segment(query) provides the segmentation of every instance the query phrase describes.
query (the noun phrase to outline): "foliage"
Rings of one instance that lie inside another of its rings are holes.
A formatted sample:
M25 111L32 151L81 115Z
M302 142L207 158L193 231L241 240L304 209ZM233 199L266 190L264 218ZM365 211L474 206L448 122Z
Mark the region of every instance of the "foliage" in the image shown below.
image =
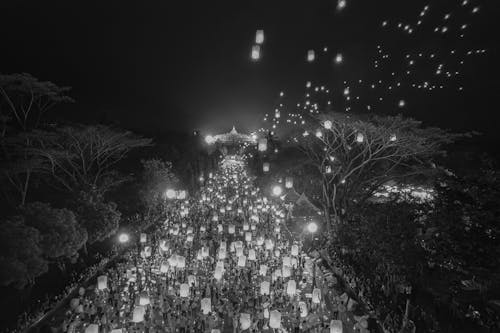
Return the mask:
M24 206L32 177L46 170L42 156L43 152L37 144L40 140L32 140L40 135L34 133L41 124L44 115L54 106L59 103L73 101L66 94L70 89L66 87L59 87L50 82L42 82L28 74L22 74L0 75L0 110L2 158L3 162L1 166L3 188L5 197L11 196L7 189L17 194L16 203Z
M118 230L121 214L117 209L115 202L105 202L102 196L97 193L89 193L81 192L77 201L77 206L76 211L78 215L78 222L87 230L88 238L88 243L92 244L98 241L102 241L114 233Z
M172 166L171 162L164 161L160 159L152 158L154 159L140 160L143 168L141 176L141 186L139 193L141 199L148 212L156 208L164 202L165 198L164 194L167 189L177 183L178 181L172 170Z
M35 228L39 231L41 237L40 244L44 256L49 259L54 259L75 258L78 254L78 250L87 242L87 233L85 229L79 225L73 212L65 208L61 209L53 208L47 203L35 202L27 205L23 212L26 225Z
M0 225L0 284L5 285L12 285L21 290L26 285L33 282L34 278L44 273L48 270L47 262L43 258L43 253L40 245L41 237L37 229L25 225L22 217L17 217L4 221Z
M132 149L144 147L151 145L151 140L139 137L130 132L112 128L101 125L95 126L88 126L66 127L59 129L49 144L56 151L65 151L67 154L51 155L47 156L52 164L52 174L58 185L64 190L76 194L81 191L90 192L98 192L100 196L128 179L117 173L115 168L117 163L125 158Z

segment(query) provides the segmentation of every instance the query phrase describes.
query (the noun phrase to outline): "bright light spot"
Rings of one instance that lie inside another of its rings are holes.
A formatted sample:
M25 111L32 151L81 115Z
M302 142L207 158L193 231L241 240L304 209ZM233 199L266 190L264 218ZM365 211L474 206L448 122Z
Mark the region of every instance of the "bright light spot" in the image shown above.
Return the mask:
M213 144L215 140L213 136L209 135L208 134L205 138L205 142L208 144Z
M340 53L336 55L335 59L335 63L339 64L343 62L343 58L342 53L341 55Z
M323 124L324 128L327 129L331 129L332 127L332 122L330 120L326 120Z
M281 186L277 185L275 186L274 186L272 190L272 194L275 196L280 196L282 194L282 190Z
M255 43L258 44L263 44L264 40L264 30L257 30L256 32Z
M313 233L315 233L318 229L318 225L314 222L310 222L307 226L307 228L308 232Z
M345 8L346 6L346 0L338 0L337 6L337 10L341 10Z
M251 55L251 59L255 61L259 60L260 58L260 52L261 50L260 45L253 45L252 48Z
M398 106L402 108L403 106L404 108L406 104L405 100L400 100L398 104Z
M307 61L309 62L313 62L315 59L315 51L313 50L308 50L307 57Z
M119 235L118 239L120 243L125 243L129 241L129 235L125 233L123 233Z
M172 189L168 189L166 192L166 195L167 199L174 199L176 196L176 191Z

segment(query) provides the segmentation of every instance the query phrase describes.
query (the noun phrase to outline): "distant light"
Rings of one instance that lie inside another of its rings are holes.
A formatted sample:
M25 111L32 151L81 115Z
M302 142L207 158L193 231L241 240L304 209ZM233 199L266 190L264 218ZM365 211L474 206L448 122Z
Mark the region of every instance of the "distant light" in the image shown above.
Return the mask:
M257 30L256 32L255 43L258 44L263 44L264 40L264 30Z
M282 190L283 191L281 186L277 185L275 186L274 186L272 190L272 194L275 196L280 196L282 194Z
M338 64L342 63L343 62L343 58L342 53L341 55L340 53L336 55L335 59L335 63Z
M318 229L318 225L314 222L310 222L307 226L307 228L308 232L313 233L315 233Z
M125 243L129 241L129 235L125 233L123 233L119 235L118 239L120 243Z
M166 195L167 199L174 199L176 196L176 191L172 189L168 189L166 192Z
M205 142L208 144L213 144L215 140L213 136L209 135L208 134L205 138Z
M338 0L337 6L337 10L341 10L345 8L347 3L346 4L346 0Z
M309 62L313 62L315 59L315 51L313 50L308 50L307 57L307 61Z
M324 128L327 129L331 129L332 127L332 122L330 120L326 120L323 124Z
M402 108L403 106L404 108L406 104L405 100L400 100L398 104L398 106Z

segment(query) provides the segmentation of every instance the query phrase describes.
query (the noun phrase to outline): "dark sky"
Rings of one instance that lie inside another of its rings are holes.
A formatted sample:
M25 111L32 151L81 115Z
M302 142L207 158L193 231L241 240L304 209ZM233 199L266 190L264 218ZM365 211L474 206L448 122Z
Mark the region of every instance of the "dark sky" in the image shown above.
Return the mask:
M106 117L127 127L150 131L186 130L196 128L214 132L225 129L234 124L239 128L250 130L255 128L261 115L272 110L279 90L285 90L293 103L298 97L307 79L320 79L338 90L343 80L374 80L387 74L375 73L370 68L376 45L381 42L394 59L408 51L455 48L453 38L429 39L430 34L418 33L410 40L400 34L383 32L379 24L386 19L390 22L415 22L422 7L429 2L431 9L427 24L432 27L439 22L438 16L455 9L461 0L449 0L347 0L347 7L340 13L336 12L336 0L294 0L132 1L29 1L1 1L0 8L0 28L2 39L0 53L0 73L28 72L41 79L73 87L71 94L78 102L63 109L71 119L97 122ZM499 15L497 1L470 1L472 5L480 5L480 12L474 17L454 15L455 25L462 21L468 23L471 32L459 43L458 50L473 48L486 48L488 53L467 62L459 77L441 92L429 94L409 89L398 92L408 105L404 112L435 124L456 129L478 129L494 137L500 119L497 103L499 57L495 31ZM319 50L327 45L333 54L342 51L345 61L341 68L334 68L329 61L319 59L316 64L307 64L304 57L309 48ZM258 28L264 29L266 36L262 61L255 63L250 61L249 56L255 33ZM456 88L462 84L466 90L459 93ZM443 55L444 62L451 61Z

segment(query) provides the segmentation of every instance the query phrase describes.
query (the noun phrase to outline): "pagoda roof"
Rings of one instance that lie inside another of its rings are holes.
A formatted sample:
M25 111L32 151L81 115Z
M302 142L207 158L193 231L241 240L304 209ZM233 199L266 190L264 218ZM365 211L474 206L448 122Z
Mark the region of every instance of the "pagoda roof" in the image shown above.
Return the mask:
M214 136L214 142L229 143L239 143L250 142L254 144L255 140L252 136L247 134L239 133L233 125L233 127L231 131L226 133L220 134Z

